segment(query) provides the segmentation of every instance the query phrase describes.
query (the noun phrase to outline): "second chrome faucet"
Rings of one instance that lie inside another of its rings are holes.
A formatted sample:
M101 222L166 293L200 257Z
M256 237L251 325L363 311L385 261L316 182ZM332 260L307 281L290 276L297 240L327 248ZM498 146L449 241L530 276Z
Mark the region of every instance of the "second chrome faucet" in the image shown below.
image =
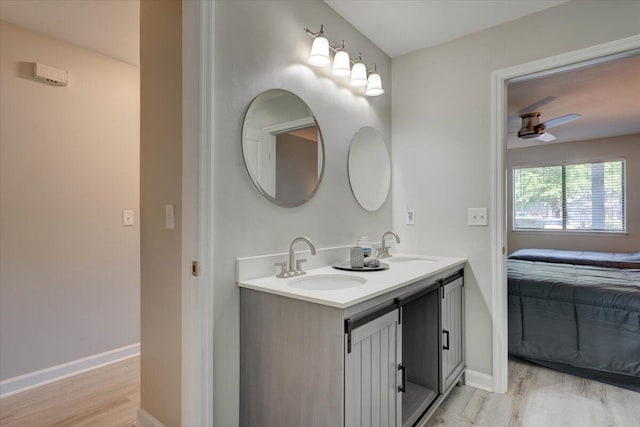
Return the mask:
M386 231L382 236L381 242L381 246L378 250L377 254L378 258L386 258L391 257L391 255L388 250L388 247L386 246L385 239L387 235L390 235L394 237L397 243L400 243L400 239L397 233L396 233L392 231Z
M312 255L316 255L316 248L309 238L303 236L294 238L290 245L289 252L289 264L287 269L286 261L274 264L281 267L281 272L275 276L281 278L288 278L307 274L302 269L302 263L307 261L307 259L301 259L295 260L295 256L294 247L297 242L305 242L309 247Z

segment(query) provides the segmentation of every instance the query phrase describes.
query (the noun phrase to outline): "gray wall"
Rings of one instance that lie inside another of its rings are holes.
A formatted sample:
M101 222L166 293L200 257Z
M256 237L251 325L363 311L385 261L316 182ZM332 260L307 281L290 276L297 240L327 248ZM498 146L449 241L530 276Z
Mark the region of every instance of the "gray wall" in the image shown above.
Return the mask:
M601 139L544 145L508 150L506 158L509 172L508 185L508 252L523 248L548 248L574 250L587 250L621 252L640 251L640 192L637 187L640 182L640 134ZM621 158L626 160L626 178L627 234L597 233L566 233L549 231L543 232L512 231L512 221L513 183L511 172L513 167L532 165L557 164L561 162L585 162Z
M139 68L80 47L35 33L5 22L0 22L1 87L0 116L0 236L0 379L6 379L136 343L139 339L139 100ZM36 61L68 70L71 80L67 87L55 87L32 80L32 63ZM122 209L135 210L136 226L122 227Z
M347 174L347 156L350 140L360 127L367 125L377 128L389 144L391 133L390 59L321 1L280 2L262 1L216 1L215 42L215 163L213 168L215 183L215 232L214 359L215 426L238 426L239 404L239 291L235 284L235 258L287 251L290 242L295 236L307 235L320 247L354 243L359 235L366 235L376 239L391 226L390 197L379 212L370 213L361 209L351 194ZM256 95L269 88L283 88L298 94L312 110L321 128L326 152L324 179L312 200L300 208L283 208L270 203L257 192L244 166L241 147L241 130L244 111ZM376 63L387 91L383 97L369 98L357 95L330 75L330 70L318 71L305 64L312 39L303 32L303 28L317 29L323 23L329 39L334 42L344 39L351 54L362 52L365 62L371 66Z
M640 1L572 1L544 11L437 46L393 59L393 226L403 239L402 250L448 255L467 256L470 266L465 287L467 308L466 324L467 356L469 369L492 375L492 343L490 310L492 298L491 249L492 227L467 227L467 207L489 207L491 186L491 71L633 35L639 32ZM408 204L416 208L416 226L404 225L404 212Z

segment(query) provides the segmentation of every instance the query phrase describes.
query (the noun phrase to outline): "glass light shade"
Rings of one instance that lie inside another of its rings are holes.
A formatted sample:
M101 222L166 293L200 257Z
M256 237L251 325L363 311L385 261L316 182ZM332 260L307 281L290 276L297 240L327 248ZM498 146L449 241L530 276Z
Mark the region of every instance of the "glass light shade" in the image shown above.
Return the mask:
M384 94L384 90L382 87L381 79L380 75L376 73L372 73L368 79L368 84L365 92L367 96L378 96Z
M320 36L315 38L312 46L311 53L309 57L309 64L320 67L328 65L330 63L329 50L329 44L327 39Z
M334 59L333 68L333 74L339 76L347 76L351 74L351 70L349 54L345 51L340 51L336 52Z
M363 63L359 62L354 64L352 68L351 81L351 85L357 87L362 87L367 85L367 72L366 67Z

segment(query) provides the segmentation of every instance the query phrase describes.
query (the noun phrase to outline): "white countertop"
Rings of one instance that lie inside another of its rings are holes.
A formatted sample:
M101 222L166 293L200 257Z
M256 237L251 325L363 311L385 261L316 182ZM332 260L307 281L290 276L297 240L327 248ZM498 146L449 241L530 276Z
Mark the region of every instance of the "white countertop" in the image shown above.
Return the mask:
M311 269L307 271L307 275L290 278L279 278L272 276L239 281L237 285L241 287L339 308L346 308L378 296L455 267L461 266L466 262L466 258L403 254L395 254L392 258L381 259L381 262L389 264L390 268L386 270L364 272L339 270L330 266ZM337 290L308 290L289 286L290 282L298 278L330 274L356 276L367 280L363 285ZM423 263L393 263L393 257L397 258L404 257L422 258L433 260L433 262Z

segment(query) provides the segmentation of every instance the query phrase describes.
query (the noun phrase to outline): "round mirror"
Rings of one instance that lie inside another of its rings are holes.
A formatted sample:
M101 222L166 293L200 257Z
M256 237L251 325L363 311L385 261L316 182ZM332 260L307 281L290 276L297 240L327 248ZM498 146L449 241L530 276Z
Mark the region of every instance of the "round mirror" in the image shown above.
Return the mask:
M391 177L391 168L389 155L384 141L381 135L372 127L363 127L355 135L350 146L348 160L348 171L351 188L355 198L366 211L376 211L383 205L389 192Z
M303 100L289 91L278 89L273 89L264 92L256 97L249 106L244 119L242 134L242 149L246 167L253 182L262 195L272 202L281 206L292 207L301 205L310 199L316 191L322 178L324 166L324 148L320 128L312 112Z

